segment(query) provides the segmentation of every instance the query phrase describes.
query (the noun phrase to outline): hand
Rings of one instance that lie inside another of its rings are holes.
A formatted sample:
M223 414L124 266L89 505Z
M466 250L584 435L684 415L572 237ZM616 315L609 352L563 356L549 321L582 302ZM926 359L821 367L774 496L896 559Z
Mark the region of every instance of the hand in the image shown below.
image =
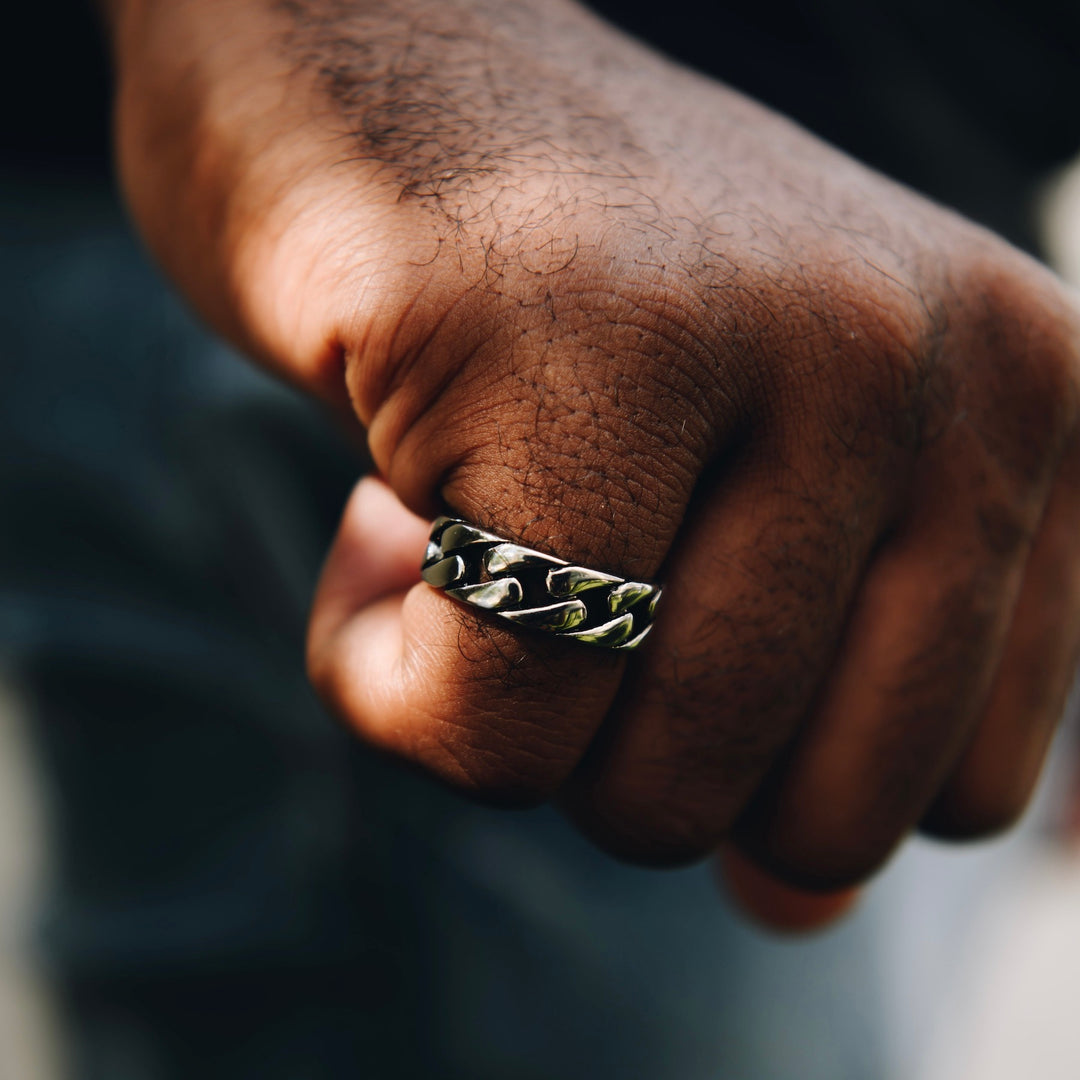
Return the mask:
M1045 270L985 232L877 176L733 91L670 65L563 0L538 6L505 2L179 0L123 7L116 16L120 163L133 209L153 247L203 313L250 352L329 401L351 402L387 484L361 483L330 555L311 619L309 670L322 695L366 740L480 796L515 804L556 796L581 829L615 854L654 864L698 858L728 841L769 874L805 889L834 890L866 879L913 827L961 838L997 831L1019 815L1036 780L1080 647L1080 448L1077 429L1077 316L1073 300ZM417 582L428 519L445 508L529 545L634 579L662 578L667 588L651 640L628 658L505 630Z

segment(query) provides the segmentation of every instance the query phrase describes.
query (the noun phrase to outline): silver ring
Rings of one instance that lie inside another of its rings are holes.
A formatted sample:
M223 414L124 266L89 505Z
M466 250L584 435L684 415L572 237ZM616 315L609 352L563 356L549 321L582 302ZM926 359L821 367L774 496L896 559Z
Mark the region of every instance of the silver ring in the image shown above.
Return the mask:
M421 570L424 581L455 599L518 626L543 631L586 644L624 650L638 647L650 631L662 588L654 584L632 581L574 564L512 542L460 519L443 516L435 519Z

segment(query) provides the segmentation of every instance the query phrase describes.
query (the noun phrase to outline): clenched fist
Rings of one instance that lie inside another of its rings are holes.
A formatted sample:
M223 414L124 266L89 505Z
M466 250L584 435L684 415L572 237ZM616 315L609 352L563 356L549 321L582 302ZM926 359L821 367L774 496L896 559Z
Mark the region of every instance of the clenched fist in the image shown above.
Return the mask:
M876 175L747 99L663 60L565 0L402 0L394 5L356 0L121 0L114 4L120 164L133 211L152 247L202 313L253 355L360 418L382 477L359 485L328 561L311 620L309 666L319 692L365 739L467 790L510 804L555 797L581 829L618 855L658 864L701 857L729 839L758 867L799 888L836 889L869 876L913 827L970 837L1004 827L1025 805L1069 686L1080 640L1080 469L1077 307L1053 276L991 235ZM625 655L508 629L419 582L428 519L446 511L569 561L666 586L651 639Z

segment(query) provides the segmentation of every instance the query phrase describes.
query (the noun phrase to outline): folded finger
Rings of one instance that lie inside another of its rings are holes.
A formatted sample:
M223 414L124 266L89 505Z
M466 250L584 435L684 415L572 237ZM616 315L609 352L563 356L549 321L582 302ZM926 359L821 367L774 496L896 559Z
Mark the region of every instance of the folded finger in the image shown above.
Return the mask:
M792 883L826 889L850 885L872 874L925 812L964 748L986 703L1013 619L1029 550L1046 498L1044 485L1017 485L1006 472L994 473L981 456L967 451L965 432L938 447L950 468L931 457L921 478L919 502L900 531L877 552L863 582L833 668L796 741L737 826L738 841L755 860Z
M1051 496L1025 571L1022 589L989 703L975 733L926 818L922 826L935 835L958 838L984 836L1007 828L1021 815L1030 798L1075 675L1080 646L1080 443L1075 443L1064 453Z
M608 724L584 764L561 794L565 807L579 825L604 847L639 861L670 863L701 857L717 846L793 735L830 663L864 565L886 512L884 500L855 512L851 501L860 486L827 475L827 462L799 471L751 458L720 476L714 490L704 493L669 561L665 598L645 657L635 662Z

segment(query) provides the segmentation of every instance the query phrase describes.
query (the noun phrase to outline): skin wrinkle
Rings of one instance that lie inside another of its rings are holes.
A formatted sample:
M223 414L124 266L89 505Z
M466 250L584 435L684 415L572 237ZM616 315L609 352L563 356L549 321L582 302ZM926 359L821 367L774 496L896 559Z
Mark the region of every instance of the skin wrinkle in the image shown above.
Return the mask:
M430 415L432 407L452 384L466 382L471 361L480 354L489 354L491 341L478 340L463 349L459 343L454 350L439 348L439 339L448 337L462 339L454 333L457 323L451 321L453 308L439 318L418 349L410 350L408 367L412 368L423 364L426 375L432 368L431 358L443 354L444 361L436 379L426 378L409 381L406 377L394 378L369 431L369 436L374 450L385 447L392 448L382 454L386 471L391 472L390 462L404 456L406 462L396 468L404 470L411 466L407 446L418 419ZM472 379L477 380L483 375L478 365L472 365ZM394 417L397 423L388 430L383 430L388 417ZM500 376L501 370L494 375L487 373L487 381ZM403 398L409 402L405 409L398 403ZM466 303L464 298L453 306ZM442 490L437 484L433 490ZM421 393L416 392L418 382Z
M524 384L527 398L531 398L532 420L531 438L534 444L550 443L547 472L560 468L573 456L566 451L566 440L576 438L574 431L579 429L585 445L591 445L592 439L599 437L605 440L627 434L617 428L610 435L606 420L599 413L599 407L595 399L590 403L586 397L584 405L580 398L569 397L554 386L547 386L548 380L545 376L535 376L530 373ZM503 447L515 447L521 444L516 436L502 436L498 441ZM533 460L525 460L521 465L528 471L536 466ZM542 481L535 489L541 495L545 485ZM423 430L417 430L416 437L423 441ZM608 499L616 497L613 489L608 491ZM527 487L530 483L527 472L523 481ZM551 442L549 431L556 441ZM512 459L506 463L513 466Z
M580 332L580 328L576 327L575 326L574 331L575 335ZM620 326L619 329L624 331L627 328ZM414 353L414 358L412 363L416 363L416 356ZM577 295L572 293L571 295ZM516 354L516 349L514 351Z

